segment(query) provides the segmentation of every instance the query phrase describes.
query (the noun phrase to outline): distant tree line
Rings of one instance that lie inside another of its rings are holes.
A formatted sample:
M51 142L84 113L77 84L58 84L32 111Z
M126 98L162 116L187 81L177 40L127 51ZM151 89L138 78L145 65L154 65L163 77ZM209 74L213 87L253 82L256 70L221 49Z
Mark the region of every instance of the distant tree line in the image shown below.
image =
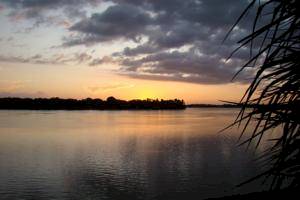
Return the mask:
M187 107L192 108L203 108L201 107L208 108L239 108L243 105L237 104L191 104L187 105Z
M6 98L0 98L0 109L12 109L45 110L144 110L142 109L148 110L171 109L185 109L186 107L184 101L176 99L172 100L163 100L153 99L139 100L139 99L127 101L125 100L120 100L113 97L109 97L105 100L88 98L80 100L74 99L62 99L57 97L53 98L22 98L8 97Z

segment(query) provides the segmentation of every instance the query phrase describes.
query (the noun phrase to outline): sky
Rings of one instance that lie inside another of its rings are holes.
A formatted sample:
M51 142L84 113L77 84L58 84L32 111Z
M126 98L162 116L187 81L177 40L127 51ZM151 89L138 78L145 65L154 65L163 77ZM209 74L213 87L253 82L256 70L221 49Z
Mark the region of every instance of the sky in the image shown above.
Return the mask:
M152 98L172 99L176 98L183 99L188 103L220 103L219 100L238 101L244 92L251 78L252 70L246 70L232 81L232 77L249 57L249 48L241 49L228 60L230 53L239 46L236 42L252 30L249 20L253 13L248 13L247 17L234 28L227 40L223 42L224 38L238 17L248 4L248 0L69 0L0 0L0 97L12 96L23 97L43 97L84 98L88 97L105 99L111 95L121 99Z

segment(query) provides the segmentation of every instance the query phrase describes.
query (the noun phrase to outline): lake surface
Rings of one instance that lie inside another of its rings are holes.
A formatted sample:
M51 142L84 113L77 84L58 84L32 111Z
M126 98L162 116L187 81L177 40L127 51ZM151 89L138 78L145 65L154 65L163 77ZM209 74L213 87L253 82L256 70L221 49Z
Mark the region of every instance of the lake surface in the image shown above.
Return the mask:
M134 200L139 199L202 199L262 190L260 183L252 183L239 188L234 186L258 173L261 168L258 163L253 161L255 154L253 150L246 151L242 148L237 147L238 130L232 129L223 133L217 132L233 121L239 109L209 108L191 108L186 110L170 111L10 111L4 110L0 111L0 199L71 199L77 200L111 199L115 200L122 199Z

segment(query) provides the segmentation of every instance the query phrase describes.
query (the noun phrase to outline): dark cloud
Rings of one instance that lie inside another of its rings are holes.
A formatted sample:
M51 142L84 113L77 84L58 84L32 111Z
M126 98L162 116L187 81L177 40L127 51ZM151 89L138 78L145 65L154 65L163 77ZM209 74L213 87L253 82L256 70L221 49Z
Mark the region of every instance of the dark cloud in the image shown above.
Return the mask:
M23 9L31 8L48 9L59 8L65 6L79 6L88 4L95 5L100 2L102 1L100 0L0 0L1 3L12 8Z
M49 16L46 14L51 15L54 10L62 10L65 15L69 18L78 18L86 16L85 9L87 7L94 7L100 4L103 0L0 0L0 4L5 5L2 7L7 7L11 11L9 15L13 20L27 19L31 19L35 21L35 26L49 22Z
M121 54L120 53L115 54L116 56L121 55L130 56L135 56L143 54L149 54L157 52L161 50L162 49L157 46L152 45L148 44L142 44L144 45L140 45L134 48L132 48L126 47Z
M44 56L40 54L38 54L31 56L27 57L21 56L10 56L0 55L0 62L17 63L22 63L41 64L48 64L59 65L74 64L78 64L90 62L92 60L92 56L89 54L84 52L82 53L75 53L70 55L60 54L51 55L47 57Z
M137 43L136 47L126 47L123 51L114 53L110 59L104 58L99 58L94 60L89 64L93 66L110 62L117 62L122 66L121 70L121 74L136 78L162 80L169 80L208 84L220 84L229 83L237 70L249 56L249 51L246 47L242 49L229 60L226 60L230 54L237 46L236 41L250 32L247 24L247 20L242 22L239 27L235 28L232 33L230 38L223 44L222 42L226 34L244 8L248 5L248 1L236 0L225 1L209 0L202 1L192 0L181 1L167 0L162 1L148 0L141 1L113 0L116 5L109 7L106 11L94 15L74 25L70 30L75 31L79 34L78 38L69 38L67 45L90 44L96 44L122 38L131 39ZM249 82L250 70L241 75L237 81L241 83ZM134 20L130 19L136 15L138 15L140 20ZM138 41L134 39L139 37L143 38L143 41ZM129 23L125 20L119 20L127 16Z
M244 62L240 59L231 59L227 61L219 55L209 55L201 54L192 48L189 50L184 52L174 51L149 55L140 59L133 59L129 58L122 60L123 70L124 74L131 77L146 79L168 80L189 82L207 84L221 84L228 83L236 72L238 68ZM241 75L237 81L241 83L245 83L249 81L250 72L246 72Z
M221 43L226 34L237 18L248 4L249 0L142 0L102 0L102 2L112 2L104 12L95 13L90 16L81 17L77 22L69 26L70 36L64 37L62 46L67 47L81 45L95 45L107 42L123 40L135 42L135 47L127 47L122 51L114 53L103 58L98 58L82 57L82 62L87 62L93 66L109 62L118 63L122 66L121 73L125 75L137 78L148 79L170 80L210 84L219 84L228 83L237 70L248 57L248 49L244 48L230 60L226 61L231 52L237 47L236 42L250 31L249 21L245 18L233 31L231 35L225 43ZM101 0L92 0L88 1L78 0L0 0L5 5L16 11L25 10L28 17L39 16L44 9L67 8L65 15L80 15L82 8L87 5L98 5ZM248 76L246 72L239 81L244 83ZM252 17L254 12L249 12L247 16Z
M60 61L52 58L51 59L47 58L45 58L41 55L40 54L36 54L36 55L30 57L16 56L8 56L0 55L0 62L17 63L24 63L41 64L63 64Z
M95 66L108 63L118 63L118 60L114 59L110 56L105 56L102 58L97 58L92 60L89 64L91 66Z
M129 5L116 5L110 7L102 13L98 13L94 14L89 18L81 21L73 25L69 30L74 31L81 33L82 35L71 38L65 38L65 46L69 46L83 44L88 44L97 42L110 41L121 38L130 39L137 41L139 36L144 32L147 25L151 23L151 19L149 15L142 10L137 7Z

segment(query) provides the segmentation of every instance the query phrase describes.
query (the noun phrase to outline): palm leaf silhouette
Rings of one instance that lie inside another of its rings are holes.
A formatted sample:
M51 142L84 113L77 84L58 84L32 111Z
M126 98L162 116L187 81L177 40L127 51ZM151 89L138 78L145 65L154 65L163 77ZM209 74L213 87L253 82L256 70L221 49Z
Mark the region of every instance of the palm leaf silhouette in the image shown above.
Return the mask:
M244 11L230 30L225 39L229 36L230 33L251 8L256 10L256 15L254 19L251 33L239 41L240 46L232 53L233 54L243 47L249 48L250 52L250 58L240 69L234 77L238 76L240 72L248 68L255 69L255 74L253 80L239 103L242 107L235 121L230 126L238 124L244 126L241 136L250 128L250 122L255 123L254 130L251 130L252 134L242 141L241 144L255 144L257 148L261 143L263 137L269 135L273 138L271 147L264 152L260 158L272 165L267 170L253 178L245 182L246 183L260 177L264 177L271 180L270 189L279 189L285 187L300 187L300 177L300 101L300 38L300 0L270 0L266 1L252 0L249 5ZM274 129L280 129L280 135L270 135Z

